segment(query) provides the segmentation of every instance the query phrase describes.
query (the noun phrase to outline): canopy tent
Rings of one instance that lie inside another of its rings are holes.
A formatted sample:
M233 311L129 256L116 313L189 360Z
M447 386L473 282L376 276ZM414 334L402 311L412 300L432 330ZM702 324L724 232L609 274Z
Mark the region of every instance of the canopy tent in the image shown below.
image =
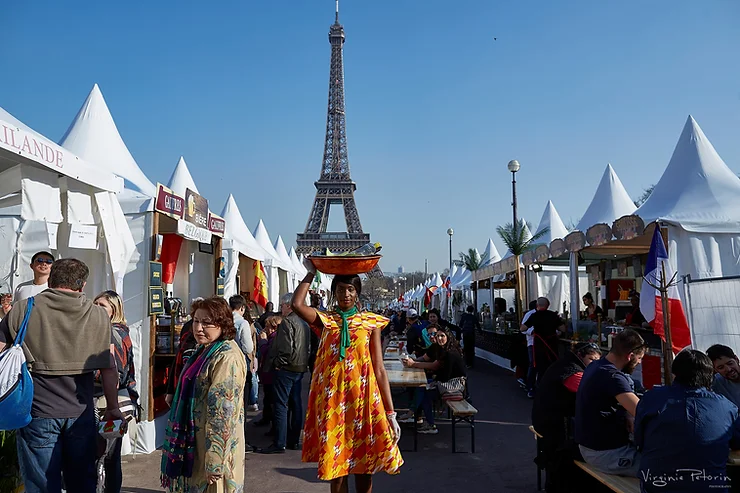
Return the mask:
M302 279L307 274L307 270L302 264L297 255L294 247L291 246L291 248L289 252L289 256L291 260L294 270L298 275Z
M278 257L286 268L288 277L287 281L288 283L287 288L288 292L293 292L298 284L297 273L286 249L280 234L274 244L274 248L278 256Z
M489 238L485 249L482 257L484 260L482 264L483 267L493 264L501 260L501 257L492 239Z
M604 223L610 225L617 219L623 216L632 214L636 209L635 203L630 197L611 164L607 164L606 168L590 204L576 227L576 230L585 232L593 225Z
M264 263L267 275L268 291L269 294L268 299L277 305L279 302L279 297L288 292L287 281L287 274L289 270L289 265L284 264L275 250L266 228L261 218L253 233L254 237L259 245L266 251L268 255Z
M19 283L32 279L32 273L28 266L33 255L40 250L50 250L58 256L75 257L85 262L92 272L85 292L94 295L105 289L123 290L123 276L134 249L134 242L115 193L123 188L123 180L83 159L33 130L0 107L0 231L4 232L0 237L0 287L12 292Z
M226 222L223 253L225 269L224 296L227 298L236 294L252 292L254 283L254 261L263 262L270 256L258 243L247 226L240 212L233 195L229 194L221 214Z
M692 116L689 115L667 167L648 199L635 213L647 223L657 221L668 228L668 249L670 261L680 276L689 275L691 280L714 280L691 283L678 290L685 297L688 292L690 299L683 299L688 308L694 346L703 351L712 344L721 343L734 348L740 347L740 333L737 329L740 313L736 297L740 290L740 279L726 279L740 274L740 179L724 162Z
M60 145L94 163L102 163L105 168L119 176L134 186L140 192L151 197L156 197L156 187L144 174L130 153L122 139L98 85L94 85L88 96L66 132L60 141Z
M545 262L538 271L526 269L528 299L533 300L539 297L545 297L550 301L552 309L559 312L563 312L563 306L569 299L570 275L568 267L564 266L549 265ZM564 238L568 235L568 231L556 209L552 201L548 201L535 234L547 230L546 234L535 243L539 244L550 245L554 240ZM579 268L579 287L588 290L588 275L584 268Z

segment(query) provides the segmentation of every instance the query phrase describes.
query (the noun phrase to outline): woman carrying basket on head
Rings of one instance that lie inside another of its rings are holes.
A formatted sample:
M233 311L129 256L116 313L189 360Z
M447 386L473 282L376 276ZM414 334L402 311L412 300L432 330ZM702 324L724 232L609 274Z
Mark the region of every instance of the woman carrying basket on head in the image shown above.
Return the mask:
M388 318L368 312L360 312L356 306L363 286L358 275L336 275L332 281L331 292L333 300L331 311L320 312L305 303L316 269L309 258L303 262L309 272L295 291L292 303L293 310L319 335L320 341L309 396L302 456L303 462L318 462L318 479L331 481L330 493L346 493L349 489L348 475L355 475L357 493L366 493L372 491L372 475L380 470L395 475L403 462L397 443L401 433L393 406L390 388L383 364L381 331L389 322Z

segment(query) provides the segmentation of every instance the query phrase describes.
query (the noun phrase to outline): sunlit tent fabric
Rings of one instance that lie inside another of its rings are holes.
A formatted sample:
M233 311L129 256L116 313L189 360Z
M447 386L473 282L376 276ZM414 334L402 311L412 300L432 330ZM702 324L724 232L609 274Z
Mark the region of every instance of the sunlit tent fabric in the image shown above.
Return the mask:
M269 256L257 242L246 224L240 212L233 195L230 194L221 213L226 223L224 237L224 255L226 275L225 279L224 294L226 298L239 293L237 286L237 275L240 269L239 255L262 262ZM243 265L242 291L252 291L253 273L252 266Z
M264 264L267 275L269 299L277 306L281 295L287 293L287 274L289 267L282 262L274 248L266 228L261 218L253 233L254 237L259 245L267 252L268 256L265 260ZM281 277L283 281L281 284Z
M149 376L150 330L147 290L150 283L149 262L152 256L151 247L152 243L154 200L156 190L133 158L120 135L99 88L95 85L62 139L63 144L72 146L86 159L94 159L96 166L124 178L127 185L136 189L125 188L117 194L136 247L127 266L123 284L124 309L134 352L134 364L137 376L138 391L143 398L141 404L144 409L144 416L148 415ZM131 433L124 438L122 450L125 455L133 450L138 453L151 453L159 446L154 422L143 421L137 426L136 443L131 442Z
M726 279L740 274L740 180L721 158L693 117L689 116L667 167L648 199L636 212L645 222L659 221L668 227L668 247L669 259L680 276L690 275L692 279L714 279L681 287L679 292L684 298L689 291L689 299L683 300L688 312L694 346L704 351L711 344L720 343L735 348L740 347L740 333L737 329L740 318L740 308L737 301L740 290L740 279Z
M281 236L279 234L273 246L278 256L278 257L286 268L288 283L287 290L292 293L297 285L297 273L296 273Z
M179 196L185 197L186 189L190 189L194 192L199 193L198 189L191 174L187 164L183 156L180 156L175 168L168 182L168 187Z
M606 168L590 204L576 227L576 229L585 233L592 225L603 223L607 224L611 226L613 222L623 216L632 214L636 209L634 202L630 197L611 164L607 164Z
M156 187L146 176L139 167L123 141L101 92L97 84L95 84L70 126L60 141L60 145L72 151L92 163L102 163L110 171L123 178L139 191L151 197L156 196Z
M291 247L289 254L292 263L296 273L298 274L301 280L307 273L307 271L299 259L294 247Z
M489 238L485 249L482 257L483 261L482 267L488 266L501 260L501 257L492 239Z
M528 299L532 300L541 297L546 297L550 301L552 310L563 311L563 303L569 300L570 273L568 267L549 265L545 264L539 272L527 271L528 280L526 284L528 289ZM567 236L568 232L552 201L548 201L535 234L547 230L546 234L534 243L549 245L553 240ZM588 275L582 267L579 271L579 286L584 294L588 288Z
M0 254L0 285L11 293L17 285L32 278L32 272L27 267L33 254L41 250L52 250L60 256L75 256L89 265L93 273L85 290L97 295L96 289L123 289L123 274L134 249L134 242L115 193L123 189L123 181L111 173L97 167L31 129L0 107L0 205L1 245ZM81 248L70 242L71 227L78 231L85 230L95 238L92 246ZM97 228L102 228L103 241L99 241L101 237Z

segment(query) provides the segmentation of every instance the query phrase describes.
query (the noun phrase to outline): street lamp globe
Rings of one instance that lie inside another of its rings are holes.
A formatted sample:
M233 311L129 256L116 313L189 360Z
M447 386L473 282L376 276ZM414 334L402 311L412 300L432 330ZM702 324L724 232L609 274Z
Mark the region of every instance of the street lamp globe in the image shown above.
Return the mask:
M447 231L447 233L450 237L451 236L454 234L454 230L451 228L450 227Z
M518 172L520 168L520 163L516 160L512 160L508 163L507 167L510 172L514 173Z

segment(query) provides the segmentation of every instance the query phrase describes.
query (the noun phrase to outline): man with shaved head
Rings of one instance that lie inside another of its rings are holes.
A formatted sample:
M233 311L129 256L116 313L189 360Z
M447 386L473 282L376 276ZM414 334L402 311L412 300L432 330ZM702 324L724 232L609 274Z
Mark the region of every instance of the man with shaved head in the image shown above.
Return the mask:
M536 380L539 381L549 366L558 359L558 336L566 330L563 322L558 314L549 310L550 303L548 299L544 297L537 298L536 312L531 315L527 319L521 326L521 330L525 332L532 327L534 365Z

